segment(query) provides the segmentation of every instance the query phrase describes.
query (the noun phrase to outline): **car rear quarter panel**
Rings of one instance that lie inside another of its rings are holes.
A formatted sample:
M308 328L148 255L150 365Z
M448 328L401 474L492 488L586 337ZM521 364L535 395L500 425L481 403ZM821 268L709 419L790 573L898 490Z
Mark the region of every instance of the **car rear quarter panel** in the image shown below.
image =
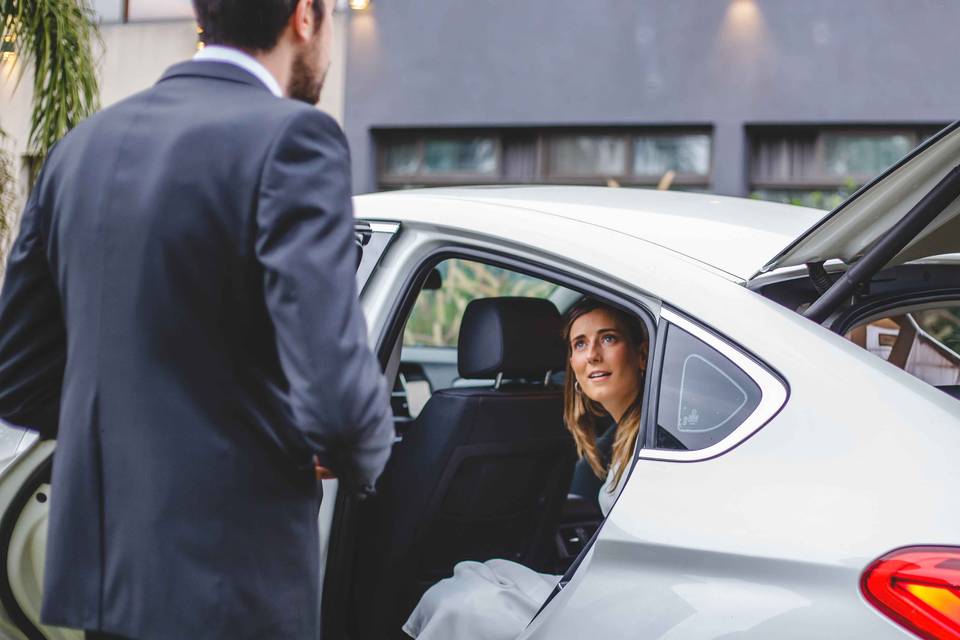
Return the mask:
M738 447L714 459L690 464L639 460L598 541L588 564L528 631L528 638L580 637L588 631L598 637L627 637L626 628L652 638L901 638L910 636L867 605L858 591L862 571L875 558L898 547L921 544L960 544L960 514L955 506L960 440L960 403L800 317L777 320L778 312L764 314L755 309L753 321L719 318L713 328L733 335L760 355L788 381L791 395L781 412L761 430Z

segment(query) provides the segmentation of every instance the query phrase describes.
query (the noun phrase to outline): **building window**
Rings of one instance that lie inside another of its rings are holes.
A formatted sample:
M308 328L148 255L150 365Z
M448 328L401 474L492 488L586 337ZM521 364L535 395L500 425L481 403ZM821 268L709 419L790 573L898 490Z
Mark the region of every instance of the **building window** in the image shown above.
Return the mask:
M462 136L441 135L416 137L392 141L382 146L380 176L387 182L402 186L408 183L430 182L435 179L450 180L493 177L497 175L499 164L498 139L492 136Z
M635 128L601 129L517 129L444 132L440 131L385 130L376 132L379 186L384 189L451 184L485 184L500 183L604 185L614 183L626 186L651 186L662 184L683 189L705 189L710 185L712 133L705 127L698 129L639 129Z
M486 176L495 174L497 164L496 139L488 137L475 137L463 139L448 139L438 138L428 139L423 142L422 169L426 175L456 175L473 174Z
M420 146L415 142L398 142L384 147L382 173L390 178L416 176L420 171Z
M618 177L624 175L626 166L626 136L594 135L579 135L573 136L561 135L552 137L548 141L550 162L549 166L551 175L559 177Z
M900 127L843 128L839 127L748 127L750 143L750 191L752 197L828 209L834 208L857 189L894 164L924 140L939 130L940 126Z
M908 153L917 143L916 136L908 133L865 135L834 133L823 133L822 137L823 147L823 169L829 175L839 177L858 177L867 179L880 173Z
M673 171L680 175L707 177L710 172L711 138L707 133L686 135L672 135L646 136L634 138L633 173L639 176L658 177L669 171Z
M675 181L679 184L708 186L710 171L710 150L711 136L707 133L645 132L641 134L632 134L628 132L620 135L602 134L562 135L546 136L545 142L549 150L549 175L554 178L569 181L592 177L610 179L627 184L651 185L659 183L669 172L671 182Z

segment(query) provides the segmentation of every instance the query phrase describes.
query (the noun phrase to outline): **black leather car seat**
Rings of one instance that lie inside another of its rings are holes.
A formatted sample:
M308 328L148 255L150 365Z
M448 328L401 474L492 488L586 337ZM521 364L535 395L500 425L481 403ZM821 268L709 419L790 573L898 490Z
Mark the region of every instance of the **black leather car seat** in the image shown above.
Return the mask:
M458 343L458 368L461 379L499 380L494 386L449 388L435 392L397 446L378 485L378 495L360 505L356 571L352 599L357 638L403 638L399 629L425 590L437 580L451 575L457 561L505 558L539 568L551 553L561 505L567 492L575 460L574 445L562 422L562 390L544 384L549 372L565 366L559 313L550 301L527 298L491 298L472 301L465 310Z

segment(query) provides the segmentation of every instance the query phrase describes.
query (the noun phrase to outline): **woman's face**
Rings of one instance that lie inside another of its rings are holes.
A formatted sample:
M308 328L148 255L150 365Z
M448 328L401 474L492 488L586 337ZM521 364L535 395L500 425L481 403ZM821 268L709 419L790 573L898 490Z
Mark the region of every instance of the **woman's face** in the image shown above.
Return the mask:
M599 403L618 421L637 396L640 384L642 364L639 351L630 343L624 328L615 315L606 309L600 308L581 316L572 323L570 333L571 367L584 395Z

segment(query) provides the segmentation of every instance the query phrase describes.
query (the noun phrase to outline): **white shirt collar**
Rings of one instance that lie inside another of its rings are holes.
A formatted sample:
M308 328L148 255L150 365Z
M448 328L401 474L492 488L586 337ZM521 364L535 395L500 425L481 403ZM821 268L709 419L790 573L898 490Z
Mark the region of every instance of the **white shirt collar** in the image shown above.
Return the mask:
M247 53L231 47L216 45L209 45L198 51L194 56L193 60L219 61L235 65L249 72L259 79L275 96L282 97L283 93L275 77L258 61Z

